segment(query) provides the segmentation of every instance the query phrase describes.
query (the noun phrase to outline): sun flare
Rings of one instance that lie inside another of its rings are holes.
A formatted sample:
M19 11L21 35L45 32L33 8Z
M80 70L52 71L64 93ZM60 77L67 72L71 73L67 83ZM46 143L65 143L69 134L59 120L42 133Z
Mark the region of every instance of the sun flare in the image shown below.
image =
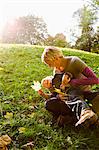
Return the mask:
M10 6L9 8L8 1L6 0L2 0L4 1L0 1L0 31L1 33L4 27L8 20L10 23L10 20L13 20L14 16L13 18L13 13L11 13L15 11L12 11L12 7ZM12 25L12 22L11 23Z

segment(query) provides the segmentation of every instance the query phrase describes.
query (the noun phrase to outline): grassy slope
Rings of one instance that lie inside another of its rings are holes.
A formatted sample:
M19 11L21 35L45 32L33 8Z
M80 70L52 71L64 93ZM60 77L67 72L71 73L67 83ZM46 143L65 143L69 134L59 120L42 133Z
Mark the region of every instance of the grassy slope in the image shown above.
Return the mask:
M44 103L41 97L38 96L36 92L33 91L30 87L34 79L40 81L44 77L51 74L53 72L47 66L42 63L40 58L44 47L33 46L17 45L0 45L0 135L4 134L8 134L13 140L9 148L20 150L22 145L28 142L33 141L34 145L34 150L38 149L39 150L61 150L65 149L72 150L80 149L81 150L86 149L90 150L99 149L99 143L98 145L99 138L99 134L97 129L91 130L86 131L85 129L78 131L71 127L64 127L63 129L56 127L51 127L50 124L51 117L48 113L44 108ZM75 50L67 49L63 49L63 53L66 55L72 55L79 56L83 60L93 69L95 73L99 76L98 71L99 73L99 55ZM20 133L19 128L24 127L23 133ZM99 86L93 86L93 89L96 90ZM6 115L7 112L11 113L13 114Z

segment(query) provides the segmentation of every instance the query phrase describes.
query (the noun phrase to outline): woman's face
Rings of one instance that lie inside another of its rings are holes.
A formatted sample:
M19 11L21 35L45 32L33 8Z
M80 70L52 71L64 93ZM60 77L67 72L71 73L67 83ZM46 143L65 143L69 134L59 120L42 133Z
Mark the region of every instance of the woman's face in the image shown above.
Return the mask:
M54 68L56 70L60 72L64 71L64 69L61 65L61 60L59 59L54 59L56 60L52 61L47 62L47 63L50 68Z

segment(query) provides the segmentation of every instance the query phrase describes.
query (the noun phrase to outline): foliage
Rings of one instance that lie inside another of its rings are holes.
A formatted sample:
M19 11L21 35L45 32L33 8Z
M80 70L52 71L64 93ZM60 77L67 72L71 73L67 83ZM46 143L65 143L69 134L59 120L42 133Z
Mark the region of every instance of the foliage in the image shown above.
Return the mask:
M54 45L54 37L50 35L49 34L45 41L45 44L49 46L50 45Z
M2 42L7 43L23 43L27 44L25 43L36 44L43 44L44 42L44 40L47 34L47 29L46 24L42 18L38 17L37 17L30 15L31 16L26 16L20 17L17 19L13 20L13 22L8 22L5 27L2 34Z
M91 11L91 9L90 9L86 6L85 5L82 9L78 10L75 14L79 16L79 25L81 29L82 30L81 35L77 40L75 46L77 49L81 49L82 50L91 52L92 42L93 35L94 31L93 30L93 26L92 26L96 20L96 16L95 12Z
M92 30L91 32L92 28L91 30L90 26L86 32L82 32L84 33L77 39L75 46L75 48L80 49L86 51L91 52L92 42L92 33L91 35Z
M46 45L50 45L60 47L69 47L70 46L68 42L67 43L66 38L64 34L62 33L57 33L53 38L51 35L47 35L49 36L47 37L45 43Z
M55 35L54 40L54 46L63 47L68 47L69 45L66 41L66 37L61 33L59 33Z
M92 41L92 48L91 52L94 52L99 54L99 25L96 32L97 33L94 33Z
M99 1L97 0L89 0L87 1L89 6L93 8L93 10L98 11L99 3Z
M44 102L42 98L31 88L33 81L41 81L41 79L47 76L52 74L52 70L42 63L41 62L41 55L44 47L35 46L19 45L0 45L0 102L0 135L7 134L12 138L12 142L9 148L11 150L18 149L22 150L23 145L32 142L34 146L33 147L34 150L66 150L64 149L73 150L84 149L88 150L94 149L92 150L99 149L98 137L99 139L99 129L95 129L91 130L82 129L78 130L71 126L65 126L64 128L60 128L57 126L51 126L51 122L52 116L45 110L44 106ZM69 56L74 55L79 57L87 63L94 71L98 76L99 68L98 63L99 55L86 52L63 48L63 53ZM93 87L95 91L98 87L97 85Z

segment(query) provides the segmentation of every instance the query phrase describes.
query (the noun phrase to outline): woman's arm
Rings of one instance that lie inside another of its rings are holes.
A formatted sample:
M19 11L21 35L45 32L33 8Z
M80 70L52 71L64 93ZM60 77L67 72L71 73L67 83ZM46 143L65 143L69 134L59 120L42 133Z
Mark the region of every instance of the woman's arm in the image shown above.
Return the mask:
M79 79L72 79L70 82L71 85L74 86L84 85L88 85L99 84L99 78L97 78L95 74L89 67L85 67L82 72L82 74L87 78Z

